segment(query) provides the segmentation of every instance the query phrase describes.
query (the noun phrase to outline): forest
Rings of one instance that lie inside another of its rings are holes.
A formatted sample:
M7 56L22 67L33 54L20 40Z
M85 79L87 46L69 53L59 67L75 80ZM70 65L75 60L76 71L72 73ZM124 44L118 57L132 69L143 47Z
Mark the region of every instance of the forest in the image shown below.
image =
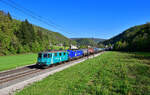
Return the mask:
M103 42L103 44L108 45L112 45L114 50L127 51L150 51L150 23L145 23L147 24L139 25L135 26L130 28L126 30L120 34L110 39Z
M59 33L48 30L38 26L36 26L30 23L29 22L27 19L24 21L17 20L12 18L12 17L9 12L7 13L3 11L0 11L0 55L18 54L22 53L35 52L44 51L50 49L52 45L63 44L66 46L69 46L69 44L76 44L76 42L71 40L64 36Z

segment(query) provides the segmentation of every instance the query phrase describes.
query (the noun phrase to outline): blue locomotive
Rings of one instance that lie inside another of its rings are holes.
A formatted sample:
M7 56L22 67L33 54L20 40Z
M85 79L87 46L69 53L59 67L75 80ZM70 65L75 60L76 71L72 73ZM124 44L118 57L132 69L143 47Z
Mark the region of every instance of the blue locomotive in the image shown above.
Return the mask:
M83 51L81 50L67 50L68 54L70 60L78 58L83 56Z

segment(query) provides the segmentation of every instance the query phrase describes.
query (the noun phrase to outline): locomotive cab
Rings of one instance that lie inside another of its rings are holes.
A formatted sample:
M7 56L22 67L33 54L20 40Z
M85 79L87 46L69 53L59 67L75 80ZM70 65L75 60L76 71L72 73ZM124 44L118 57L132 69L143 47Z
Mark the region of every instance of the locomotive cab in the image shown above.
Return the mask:
M50 53L45 53L47 52L43 53L40 53L38 54L37 65L43 65L41 66L50 65L51 64L52 54Z

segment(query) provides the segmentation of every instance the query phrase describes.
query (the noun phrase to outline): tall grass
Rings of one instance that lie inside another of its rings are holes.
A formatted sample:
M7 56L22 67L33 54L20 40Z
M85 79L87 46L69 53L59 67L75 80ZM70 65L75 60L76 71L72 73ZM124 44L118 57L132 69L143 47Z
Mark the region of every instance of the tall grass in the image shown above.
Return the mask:
M95 58L87 60L86 61L69 68L63 71L57 73L44 79L44 80L34 83L32 85L25 87L22 91L15 93L18 95L148 95L150 92L150 65L146 63L145 65L145 61L150 62L150 59L144 59L145 56L146 58L150 57L149 54L140 54L132 53L112 52L107 52Z

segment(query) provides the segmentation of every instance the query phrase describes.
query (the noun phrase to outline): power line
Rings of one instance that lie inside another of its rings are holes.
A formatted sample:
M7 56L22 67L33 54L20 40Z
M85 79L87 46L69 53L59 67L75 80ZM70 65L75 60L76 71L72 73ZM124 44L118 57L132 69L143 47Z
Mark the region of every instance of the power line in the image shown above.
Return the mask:
M19 6L13 3L12 2L14 1L9 2L2 0L0 0L0 2L1 2L19 11L31 17L32 18L37 20L45 24L58 30L62 31L61 29L57 28L56 24L54 25L53 26L54 22L53 24L48 23L46 19L46 21L41 19L40 17L42 16L38 16L34 14L32 14L33 12L28 10L28 9L21 8L23 9L21 9L16 6ZM71 33L64 31L63 32L69 33L67 34L73 34ZM11 0L9 0L9 1L10 1ZM52 23L52 22L51 21L51 23Z
M64 27L55 23L51 20L45 18L41 16L30 10L18 4L11 0L7 0L17 6L21 7L23 9L29 13L34 14L32 15L36 15L36 17L40 18L48 22L49 23L50 21L50 23L55 25L55 26L63 28Z
M25 14L30 16L32 18L40 21L44 23L49 25L47 22L43 21L35 16L31 14L30 14L23 10L18 8L14 5L2 0L0 1L4 3L7 5L8 5L13 8ZM50 24L50 26L51 26L51 25Z

